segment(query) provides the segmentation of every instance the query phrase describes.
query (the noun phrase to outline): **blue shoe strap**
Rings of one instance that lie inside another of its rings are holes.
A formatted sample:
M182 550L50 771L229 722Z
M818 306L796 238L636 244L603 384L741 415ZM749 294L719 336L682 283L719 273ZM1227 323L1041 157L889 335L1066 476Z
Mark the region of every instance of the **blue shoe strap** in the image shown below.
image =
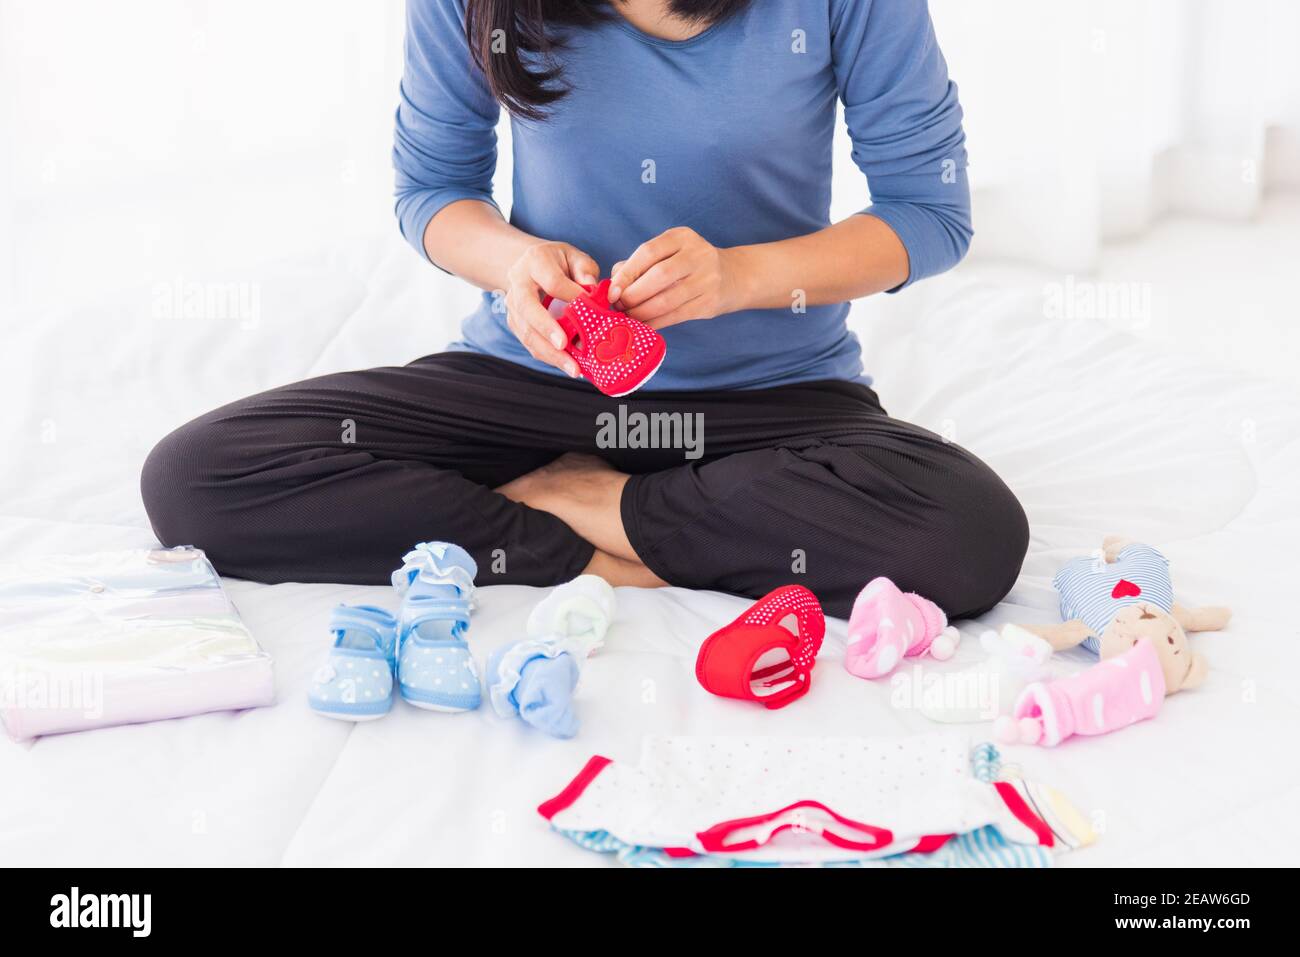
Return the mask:
M333 616L346 618L352 620L369 622L380 628L392 629L396 627L396 617L386 609L377 606L367 605L354 605L338 604L332 611Z
M434 649L452 649L468 651L468 646L467 642L460 638L442 639L429 639L419 638L418 640L420 647Z
M432 581L422 578L415 578L406 590L403 597L406 602L443 600L447 601L464 600L468 605L468 600L464 591L456 583L449 581ZM455 593L459 597L453 598L448 597L448 591Z
M436 639L420 638L421 644L433 644L440 641L458 644L464 644L463 637L469 627L468 618L454 618L434 613L414 617L403 626L401 637L401 644L417 634L417 627L428 621L451 621L451 639Z
M430 599L408 601L404 609L404 625L407 631L421 623L432 620L457 622L468 628L470 617L469 601L462 599Z
M393 615L385 610L374 606L356 606L338 605L332 611L329 626L336 636L336 646L346 632L360 632L370 637L379 651L387 654L395 641L397 622Z

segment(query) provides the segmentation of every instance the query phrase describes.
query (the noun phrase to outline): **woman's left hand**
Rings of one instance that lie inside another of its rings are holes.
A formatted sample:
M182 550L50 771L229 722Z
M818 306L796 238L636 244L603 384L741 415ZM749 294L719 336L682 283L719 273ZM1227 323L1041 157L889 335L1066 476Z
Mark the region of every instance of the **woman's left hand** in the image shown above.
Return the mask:
M611 273L610 300L615 307L653 328L662 328L683 322L710 318L743 309L743 274L735 250L715 247L689 227L674 227L640 245L628 259L615 265Z

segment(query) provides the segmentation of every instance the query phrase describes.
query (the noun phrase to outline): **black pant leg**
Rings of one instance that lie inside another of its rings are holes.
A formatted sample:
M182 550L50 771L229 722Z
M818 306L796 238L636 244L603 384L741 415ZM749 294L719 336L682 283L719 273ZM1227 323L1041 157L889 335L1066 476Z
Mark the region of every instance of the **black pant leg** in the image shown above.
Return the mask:
M165 545L190 544L203 548L223 574L267 582L306 581L383 584L411 544L423 540L449 540L466 547L479 565L479 583L557 584L582 572L594 549L556 517L508 500L491 489L556 457L571 434L587 435L589 414L567 413L569 383L486 357L447 353L406 366L328 375L256 395L210 412L163 438L148 457L142 473L142 494L154 531Z
M625 488L621 506L625 528L637 555L652 571L673 585L721 590L756 597L783 583L799 582L814 590L829 613L845 618L860 587L879 574L936 602L954 619L980 614L1003 598L1017 578L1028 543L1028 526L1019 502L993 471L969 452L923 429L859 404L854 427L845 431L842 414L809 418L805 435L790 435L788 422L800 409L788 391L776 401L766 393L734 393L730 399L748 406L740 417L746 447L754 442L756 417L770 412L772 425L765 444L648 474L633 475ZM722 448L735 439L728 416L715 409L712 433ZM832 424L818 436L818 422Z

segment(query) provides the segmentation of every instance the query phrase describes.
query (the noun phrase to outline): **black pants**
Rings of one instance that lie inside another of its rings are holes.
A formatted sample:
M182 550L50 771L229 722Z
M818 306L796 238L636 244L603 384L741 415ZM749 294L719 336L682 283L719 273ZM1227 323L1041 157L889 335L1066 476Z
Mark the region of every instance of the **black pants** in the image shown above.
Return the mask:
M384 584L408 547L421 540L451 540L467 548L479 565L478 583L556 584L578 575L594 550L557 517L508 500L492 489L569 451L596 453L631 476L620 503L626 533L642 563L670 584L758 596L778 585L797 581L814 590L830 614L845 617L859 588L878 574L934 600L954 618L979 614L1001 600L1017 577L1029 540L1026 519L1016 499L998 477L972 454L921 428L887 417L871 388L831 380L754 391L640 392L621 399L605 398L589 386L479 355L446 352L405 365L324 376L256 395L210 412L165 437L149 455L142 475L143 502L162 543L199 545L223 574L266 582L317 581ZM687 449L686 415L703 428L702 443ZM627 446L649 444L653 435L669 448L602 447L613 439Z

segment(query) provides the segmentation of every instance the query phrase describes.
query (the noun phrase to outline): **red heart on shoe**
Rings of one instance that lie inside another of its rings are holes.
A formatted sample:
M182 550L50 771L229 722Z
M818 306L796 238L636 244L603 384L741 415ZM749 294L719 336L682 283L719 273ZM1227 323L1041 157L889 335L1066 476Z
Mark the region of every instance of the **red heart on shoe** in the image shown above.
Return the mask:
M1136 597L1141 595L1141 588L1134 583L1125 579L1120 579L1115 585L1111 594L1113 598L1117 599L1125 597Z
M570 339L564 349L576 362L582 375L606 396L619 397L640 389L656 372L666 355L666 342L658 332L611 307L608 298L609 278L594 286L583 286L583 293L562 308L555 320ZM541 304L550 311L555 301L547 295Z
M606 338L596 345L594 353L597 360L604 363L619 361L630 361L632 357L631 340L631 332L626 325L618 324L610 327L607 332Z

